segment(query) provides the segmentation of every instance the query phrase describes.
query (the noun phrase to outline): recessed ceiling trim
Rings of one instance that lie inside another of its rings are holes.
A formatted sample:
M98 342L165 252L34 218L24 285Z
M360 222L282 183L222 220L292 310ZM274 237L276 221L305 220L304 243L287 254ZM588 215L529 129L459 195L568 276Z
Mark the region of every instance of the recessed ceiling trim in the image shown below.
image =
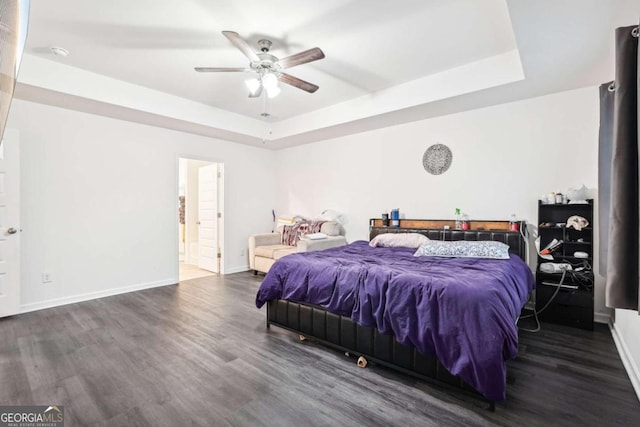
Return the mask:
M131 109L218 129L227 132L239 133L258 139L263 137L265 126L263 121L255 119L151 89L129 83L53 61L26 54L25 53L18 78L20 83L41 88Z
M358 120L424 104L514 82L524 80L524 74L518 50L508 52L438 73L352 100L297 116L273 124L273 139L287 138L299 134Z

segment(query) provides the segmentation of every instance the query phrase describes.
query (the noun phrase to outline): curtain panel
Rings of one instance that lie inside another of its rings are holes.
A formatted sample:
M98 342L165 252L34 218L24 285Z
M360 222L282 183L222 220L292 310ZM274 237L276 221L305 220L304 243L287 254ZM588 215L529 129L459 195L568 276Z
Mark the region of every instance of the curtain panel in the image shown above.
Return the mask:
M605 297L607 307L638 310L640 281L639 272L640 254L639 250L640 240L640 221L638 157L638 136L639 130L638 103L638 86L639 82L638 69L638 26L617 28L615 34L615 46L616 52L613 118L613 135L612 146L609 229L608 244L607 275Z
M606 278L608 252L609 226L609 221L611 202L611 169L613 141L613 120L615 93L615 86L613 81L602 84L599 89L600 105L599 142L598 165L598 180L599 196L598 200L599 236L599 274Z

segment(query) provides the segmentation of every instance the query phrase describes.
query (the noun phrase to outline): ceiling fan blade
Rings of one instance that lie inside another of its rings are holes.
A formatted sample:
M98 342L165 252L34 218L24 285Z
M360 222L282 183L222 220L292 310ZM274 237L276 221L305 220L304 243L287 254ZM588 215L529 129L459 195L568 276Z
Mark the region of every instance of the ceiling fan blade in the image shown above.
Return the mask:
M238 33L231 31L222 31L222 34L237 48L247 57L252 61L258 61L260 60L256 53L254 52L244 39L242 39Z
M308 92L313 93L317 91L320 86L310 83L298 78L285 73L280 73L279 77L278 75L279 80L286 84L290 85Z
M195 67L194 70L198 72L245 72L250 71L252 70L246 68L232 67Z
M249 98L257 98L261 96L263 90L263 86L261 84L258 89L253 93L250 92L249 94Z
M323 52L320 48L315 47L311 49L301 52L279 60L278 62L282 68L289 68L306 63L312 62L318 60L323 59L325 56Z

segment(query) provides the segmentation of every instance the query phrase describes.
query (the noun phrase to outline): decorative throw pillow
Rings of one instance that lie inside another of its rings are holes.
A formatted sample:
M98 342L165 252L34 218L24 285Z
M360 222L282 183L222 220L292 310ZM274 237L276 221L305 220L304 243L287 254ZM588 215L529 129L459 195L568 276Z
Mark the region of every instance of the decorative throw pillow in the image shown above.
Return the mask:
M307 234L318 233L320 230L324 221L311 221L309 222L298 222L294 224L290 225L284 225L282 232L281 239L281 243L285 245L295 246L300 239Z
M509 259L509 246L503 243L495 241L444 241L430 240L419 247L414 256L458 257L467 258L504 259Z
M296 239L298 231L299 225L297 224L290 225L284 225L282 229L281 236L281 243L284 245L288 245L292 246L296 244L297 239Z
M369 245L372 247L398 247L417 248L421 245L430 240L425 236L418 233L384 233L376 236L370 241Z

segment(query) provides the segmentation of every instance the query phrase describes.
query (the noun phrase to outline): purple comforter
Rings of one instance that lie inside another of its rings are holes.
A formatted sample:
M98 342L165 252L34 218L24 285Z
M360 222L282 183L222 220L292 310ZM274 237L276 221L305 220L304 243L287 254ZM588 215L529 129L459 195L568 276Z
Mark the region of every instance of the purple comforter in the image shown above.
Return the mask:
M358 241L348 245L322 251L292 254L278 260L270 269L257 293L256 304L258 309L269 300L282 299L318 305L333 313L347 316L360 325L377 328L381 334L393 334L400 343L415 346L422 354L435 355L451 373L460 377L490 400L505 400L506 366L505 361L517 355L518 332L516 320L534 285L534 279L527 265L518 257L513 254L509 260L495 260L462 258L414 257L412 248L371 248L366 241Z

